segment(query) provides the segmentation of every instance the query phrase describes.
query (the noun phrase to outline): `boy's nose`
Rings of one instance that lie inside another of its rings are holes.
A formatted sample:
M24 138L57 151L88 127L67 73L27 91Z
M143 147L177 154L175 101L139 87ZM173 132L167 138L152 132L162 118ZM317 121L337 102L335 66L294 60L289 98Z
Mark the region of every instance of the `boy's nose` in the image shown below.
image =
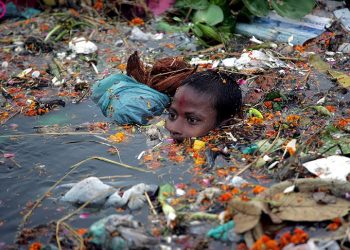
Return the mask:
M179 126L178 122L174 121L168 121L167 119L165 126L165 127L170 133L172 138L176 140L181 140L183 139L183 135L182 131L181 126Z

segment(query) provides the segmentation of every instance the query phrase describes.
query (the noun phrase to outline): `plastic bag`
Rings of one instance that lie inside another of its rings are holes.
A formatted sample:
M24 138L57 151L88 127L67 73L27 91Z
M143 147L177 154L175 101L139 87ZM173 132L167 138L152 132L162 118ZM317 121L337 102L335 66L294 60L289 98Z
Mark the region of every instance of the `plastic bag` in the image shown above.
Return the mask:
M146 125L151 117L161 115L170 100L168 96L157 91L143 84L139 83L132 78L122 74L114 74L94 84L92 90L93 91L92 98L98 105L101 109L104 115L113 119L120 124L137 124Z

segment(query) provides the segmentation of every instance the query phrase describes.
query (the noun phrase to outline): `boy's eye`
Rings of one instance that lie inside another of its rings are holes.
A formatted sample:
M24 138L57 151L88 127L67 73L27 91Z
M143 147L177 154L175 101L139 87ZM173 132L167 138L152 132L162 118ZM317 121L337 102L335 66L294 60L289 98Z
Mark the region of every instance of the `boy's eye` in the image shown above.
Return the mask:
M177 116L175 112L169 112L168 116L169 120L173 120L171 121L176 120Z
M189 124L193 125L197 124L200 120L196 118L192 117L188 117L187 120Z

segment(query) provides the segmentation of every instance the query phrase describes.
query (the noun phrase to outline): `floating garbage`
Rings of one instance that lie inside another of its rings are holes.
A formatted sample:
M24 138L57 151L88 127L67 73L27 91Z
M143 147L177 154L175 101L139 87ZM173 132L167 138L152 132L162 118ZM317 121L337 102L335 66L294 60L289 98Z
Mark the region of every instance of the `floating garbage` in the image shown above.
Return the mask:
M304 42L321 34L325 31L325 27L329 26L332 20L330 18L313 15L309 14L298 20L288 18L279 16L276 12L271 12L265 17L255 17L251 23L236 23L236 32L242 34L250 36L254 36L260 39L274 41L282 42L286 43L291 36L293 36L293 44L303 44Z
M74 37L69 43L69 49L71 49L74 53L79 54L91 54L97 51L98 47L92 42L83 37Z
M150 196L154 196L157 190L158 190L158 186L156 185L149 185L142 183L141 183L132 187L124 192L122 196L120 196L118 191L111 195L108 199L105 205L106 206L122 207L123 206L127 204L128 208L132 209L130 210L135 210L140 208L144 205L145 199L146 201L145 193L150 193Z
M61 201L69 202L75 204L82 204L86 202L89 202L94 205L103 205L106 201L107 197L109 197L116 189L110 186L105 184L96 177L89 177L74 185L62 198Z
M304 163L303 164L304 167L309 171L317 176L322 179L328 179L347 180L348 177L349 179L350 169L350 158L343 156L338 155L334 155L328 157L319 159L312 161Z
M108 249L112 250L151 248L158 243L157 239L151 236L147 235L146 231L139 222L135 221L132 215L123 215L113 214L96 222L90 226L88 232L84 235L87 241L88 249Z
M141 29L135 26L131 31L131 36L130 34L129 39L133 40L142 41L155 40L159 40L163 39L163 33L151 34L153 33L147 32L147 33L142 31Z
M107 207L111 206L118 207L122 207L126 205L132 210L135 210L141 208L146 200L145 193L149 193L149 196L153 197L158 189L158 185L149 185L142 183L136 185L127 190L120 196L120 191L113 187L104 183L96 177L89 177L73 185L69 191L62 197L61 201L69 202L75 204L82 204L89 201L91 205L95 205Z

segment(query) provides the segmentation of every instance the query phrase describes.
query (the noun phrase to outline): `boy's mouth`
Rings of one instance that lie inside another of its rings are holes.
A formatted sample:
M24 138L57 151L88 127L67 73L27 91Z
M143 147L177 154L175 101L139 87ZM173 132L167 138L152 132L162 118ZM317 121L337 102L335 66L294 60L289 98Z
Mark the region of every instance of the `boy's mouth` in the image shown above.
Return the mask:
M170 134L171 137L176 143L180 143L184 141L184 137L183 137L176 135L171 134L171 136Z

